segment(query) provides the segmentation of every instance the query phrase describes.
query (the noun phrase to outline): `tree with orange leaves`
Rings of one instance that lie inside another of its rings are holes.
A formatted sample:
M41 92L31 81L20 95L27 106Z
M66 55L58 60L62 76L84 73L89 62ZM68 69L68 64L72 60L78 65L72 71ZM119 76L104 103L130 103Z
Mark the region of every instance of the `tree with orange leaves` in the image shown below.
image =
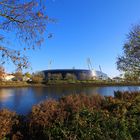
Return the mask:
M2 81L4 77L5 71L4 67L0 66L0 81Z

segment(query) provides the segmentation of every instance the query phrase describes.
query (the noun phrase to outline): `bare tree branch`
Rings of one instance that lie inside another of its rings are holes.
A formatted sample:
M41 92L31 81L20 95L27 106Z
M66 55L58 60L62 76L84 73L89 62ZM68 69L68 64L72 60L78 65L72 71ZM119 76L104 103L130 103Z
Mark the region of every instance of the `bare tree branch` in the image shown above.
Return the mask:
M24 2L21 0L1 0L0 3L0 30L5 31L6 31L6 34L10 33L10 36L12 32L14 34L17 36L12 36L11 35L13 41L14 37L15 37L21 45L19 46L21 50L22 46L22 50L33 49L41 45L44 40L44 34L47 30L47 26L50 22L54 22L54 20L49 18L46 12L45 6L40 5L38 0L31 0ZM11 60L15 65L21 68L26 68L28 64L27 62L27 58L23 56L21 56L22 52L22 51L19 51L15 50L13 45L11 45L9 50L8 47L1 44L0 45L0 51L2 55L1 57L2 59L7 58ZM0 41L6 38L4 33L1 38ZM52 35L50 33L48 37L49 39ZM15 44L16 47L18 45L16 44Z

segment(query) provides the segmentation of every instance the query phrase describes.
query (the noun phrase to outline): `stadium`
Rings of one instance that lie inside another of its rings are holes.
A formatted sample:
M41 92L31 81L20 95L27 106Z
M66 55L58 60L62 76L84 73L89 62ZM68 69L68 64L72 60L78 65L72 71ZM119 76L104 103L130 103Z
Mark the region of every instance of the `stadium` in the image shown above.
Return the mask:
M105 80L109 78L108 77L107 74L104 73L100 71L91 70L83 69L54 69L50 70L45 70L41 71L45 77L46 80L50 79L50 76L55 76L53 75L57 76L55 75L59 76L58 75L60 76L61 74L62 79L64 79L69 76L69 77L72 76L76 76L74 77L78 80L86 80L97 79L101 79Z

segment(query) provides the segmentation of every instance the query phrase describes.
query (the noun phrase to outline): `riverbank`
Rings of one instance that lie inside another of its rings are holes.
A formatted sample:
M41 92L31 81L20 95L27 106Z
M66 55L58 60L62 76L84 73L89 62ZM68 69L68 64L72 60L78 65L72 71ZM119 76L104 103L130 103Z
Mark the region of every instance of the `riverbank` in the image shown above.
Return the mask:
M69 81L71 82L67 81L63 81L65 82L61 81L59 82L49 82L46 84L44 85L49 86L140 86L140 81L139 83L137 82L115 82L101 81Z
M64 97L57 101L53 100L44 101L34 106L33 107L30 113L25 116L21 116L11 111L4 109L0 111L0 124L1 128L0 135L0 139L4 139L23 140L25 139L32 140L61 139L64 140L68 139L72 139L79 140L77 139L86 140L84 139L103 140L107 139L110 140L114 139L123 140L136 140L140 139L140 121L139 116L140 112L139 107L140 109L140 92L115 92L114 97L104 97L96 94L91 96L83 95L72 95Z
M1 82L0 83L0 88L10 88L14 87L12 88L21 87L60 87L64 86L62 87L78 86L140 86L140 81L139 83L137 82L115 82L99 81L55 81L40 83L25 82L13 81L3 81Z
M12 81L8 82L3 82L5 81L1 82L0 83L0 88L10 88L23 87L46 87L46 85L41 83L36 84L25 82L14 81L10 82Z

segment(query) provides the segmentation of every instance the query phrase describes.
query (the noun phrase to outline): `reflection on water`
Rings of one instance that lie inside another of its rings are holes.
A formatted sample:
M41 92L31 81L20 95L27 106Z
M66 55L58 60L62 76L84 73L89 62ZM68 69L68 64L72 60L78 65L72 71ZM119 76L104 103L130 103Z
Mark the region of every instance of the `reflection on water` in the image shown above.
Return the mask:
M53 99L58 99L63 96L66 96L72 94L85 94L89 95L98 94L105 96L112 96L114 95L114 91L120 90L121 91L140 91L140 86L131 86L105 87L78 87L74 86L74 87L54 87L46 88L48 87L24 88L1 88L0 91L0 109L5 108L7 108L21 114L25 114L29 112L30 111L32 106L44 100L52 98Z
M12 90L8 90L2 89L0 91L0 101L5 101L12 96L11 91Z

